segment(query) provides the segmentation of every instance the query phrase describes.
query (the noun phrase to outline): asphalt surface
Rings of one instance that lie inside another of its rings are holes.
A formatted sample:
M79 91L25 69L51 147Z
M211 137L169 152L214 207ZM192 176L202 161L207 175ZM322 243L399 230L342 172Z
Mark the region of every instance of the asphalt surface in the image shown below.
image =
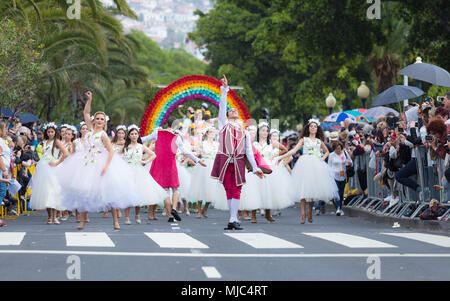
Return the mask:
M157 220L148 225L146 213L141 213L142 224L125 225L120 218L121 230L114 230L111 217L103 219L101 213L89 215L90 221L82 231L77 230L74 216L58 225L46 225L46 212L40 211L12 220L7 220L8 226L0 228L0 280L40 280L95 281L99 280L202 281L214 280L227 281L306 281L326 280L345 281L450 280L450 235L446 233L437 233L399 228L379 224L348 216L339 217L329 212L324 215L313 216L313 223L300 224L300 209L296 206L283 210L274 223L270 223L258 214L258 224L242 221L243 231L224 231L228 217L227 212L210 209L207 218L197 219L195 212L188 216L181 214L182 221L171 223L159 211ZM420 238L422 234L433 235L422 240L404 237L410 235ZM134 221L133 209L130 220Z

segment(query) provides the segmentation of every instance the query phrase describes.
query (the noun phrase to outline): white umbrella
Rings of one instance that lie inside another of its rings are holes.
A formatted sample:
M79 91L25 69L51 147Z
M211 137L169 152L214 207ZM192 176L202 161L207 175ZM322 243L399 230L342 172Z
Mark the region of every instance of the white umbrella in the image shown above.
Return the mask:
M362 114L364 116L369 118L373 120L377 120L379 118L383 116L385 116L390 112L395 114L395 116L398 116L399 114L397 111L388 107L381 106L377 106L369 109Z
M423 63L419 61L419 62L409 65L399 71L398 74L407 76L414 79L419 80L440 86L450 87L450 73L446 70L440 67L427 63Z

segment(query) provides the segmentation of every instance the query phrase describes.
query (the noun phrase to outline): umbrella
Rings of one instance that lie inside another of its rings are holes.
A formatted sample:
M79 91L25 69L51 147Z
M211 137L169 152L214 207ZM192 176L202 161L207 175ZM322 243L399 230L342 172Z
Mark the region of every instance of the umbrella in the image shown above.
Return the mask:
M324 121L325 122L339 122L343 121L348 118L350 118L352 122L356 122L356 117L351 114L349 114L345 112L336 112L338 113L333 113L325 118Z
M368 110L366 109L356 109L352 110L348 110L343 112L346 113L355 117L361 116L364 114L362 113ZM368 123L364 120L360 120L360 122L364 123ZM370 118L368 118L370 122L371 122Z
M395 114L395 116L398 116L399 114L397 111L388 107L381 106L377 106L369 109L361 115L371 119L376 120L381 117L386 115L391 112Z
M325 131L340 130L341 126L340 127L340 123L334 122L323 122L321 125L322 129Z
M39 120L39 118L34 115L30 113L22 113L18 112L17 115L18 118L21 123L27 123L38 122Z
M424 94L422 90L416 87L399 85L394 85L376 96L375 100L371 103L372 107L395 103L402 101L406 99L415 98L420 96Z
M14 114L10 109L4 108L0 108L0 113L1 117L13 117L14 115Z
M440 86L450 87L450 73L444 69L440 67L431 64L423 63L414 63L404 68L398 72L398 74L407 76L414 79L419 80Z

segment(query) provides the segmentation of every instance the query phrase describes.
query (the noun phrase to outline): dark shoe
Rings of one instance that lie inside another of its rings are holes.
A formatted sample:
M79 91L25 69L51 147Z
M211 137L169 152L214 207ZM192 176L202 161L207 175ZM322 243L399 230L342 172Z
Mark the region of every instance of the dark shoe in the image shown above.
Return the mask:
M233 230L233 223L228 223L227 227L223 229L226 230Z
M171 213L177 221L181 221L181 219L178 213L174 208L173 210L172 208Z
M174 222L174 218L169 218L168 221L169 222L173 223Z

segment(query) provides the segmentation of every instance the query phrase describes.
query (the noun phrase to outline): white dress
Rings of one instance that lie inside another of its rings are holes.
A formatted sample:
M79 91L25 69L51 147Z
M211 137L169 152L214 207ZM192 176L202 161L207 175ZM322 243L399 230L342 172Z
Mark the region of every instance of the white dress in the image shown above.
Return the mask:
M262 207L265 209L269 209L278 210L286 208L294 204L294 198L290 190L291 176L289 172L285 166L281 162L278 166L276 163L277 158L275 156L279 155L279 148L273 148L272 144L268 144L262 145L259 143L254 143L255 146L272 170L271 174L266 175L267 181L270 187L270 195L271 199L270 203L270 207Z
M140 202L134 179L133 171L127 163L114 153L111 161L105 174L102 177L101 173L106 164L109 154L104 145L101 138L103 130L95 134L91 131L86 135L85 142L85 150L74 154L66 159L60 166L58 173L58 178L62 188L62 204L69 210L77 209L82 212L97 212L109 210L112 208L118 208L122 209L130 207L139 206Z
M37 165L31 181L31 192L30 207L37 210L48 208L51 208L59 210L66 210L62 205L61 191L61 187L58 181L57 171L61 165L57 167L53 167L48 164L51 162L57 161L60 154L56 145L52 155L52 150L54 141L49 142L44 139L42 151L42 155Z
M189 199L195 201L211 202L213 205L217 202L223 201L226 205L226 193L222 183L211 177L211 173L215 157L220 143L214 140L212 144L206 141L202 141L201 146L201 153L202 159L206 166L205 168L199 164L193 168L192 179L188 195Z
M133 171L133 180L136 186L136 187L140 202L140 206L146 206L150 205L163 204L165 199L168 195L166 191L158 184L140 162L142 161L143 155L143 144L139 144L133 149L129 145L127 149L124 149L124 157Z
M85 147L85 141L82 141L81 138L78 138L73 141L73 142L75 146L75 152L79 152L84 151Z
M291 187L295 196L297 202L304 198L308 202L321 200L326 202L330 202L338 191L334 178L333 172L329 165L320 159L321 155L321 145L322 141L318 138L313 141L308 137L304 137L303 155L299 157L293 169L292 176L292 183Z
M193 201L189 194L189 188L191 184L192 178L192 172L193 172L192 168L189 168L184 165L181 164L184 158L182 151L179 149L177 150L176 159L177 169L180 185L178 188L179 196L180 200L185 199L186 201L193 202ZM185 146L186 148L186 143Z

